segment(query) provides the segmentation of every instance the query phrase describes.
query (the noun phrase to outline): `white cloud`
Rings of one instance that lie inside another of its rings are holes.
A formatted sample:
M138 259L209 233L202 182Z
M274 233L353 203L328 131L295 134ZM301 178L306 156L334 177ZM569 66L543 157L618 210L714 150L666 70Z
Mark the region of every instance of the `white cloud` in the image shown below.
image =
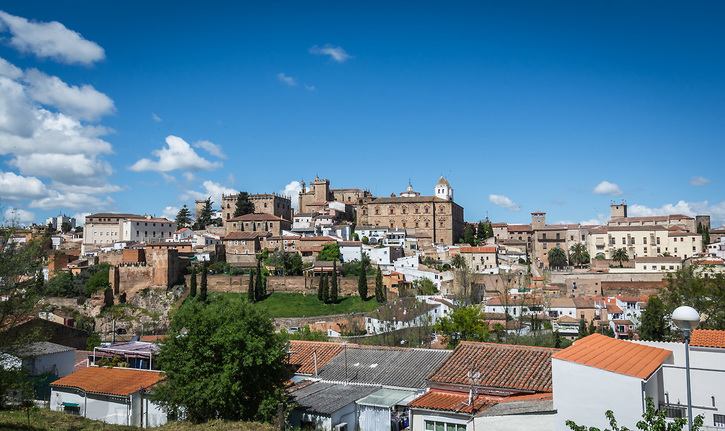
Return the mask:
M222 159L226 159L227 157L219 145L213 144L212 142L204 140L200 140L192 145L196 148L201 148L205 150L210 154L217 157Z
M162 212L161 217L167 218L169 220L175 220L180 208L176 206L166 206Z
M222 198L222 194L236 194L238 191L234 189L226 187L218 183L208 180L202 183L202 185L205 191L201 192L192 190L187 190L186 193L179 196L179 200L183 201L194 200L204 200L211 196L212 203L214 207L221 207Z
M352 58L342 47L338 46L336 47L330 44L326 44L321 47L315 45L309 49L309 53L316 55L329 55L335 62L342 63L351 58Z
M520 211L521 209L520 205L512 201L506 196L500 195L491 194L489 197L489 201L493 204L506 209L513 211Z
M75 63L89 65L105 58L105 52L97 43L84 39L80 34L67 28L62 24L56 21L48 22L31 22L24 18L16 16L0 11L0 31L12 33L9 44L21 52L33 54L41 58L48 58L71 65Z
M156 114L152 112L152 119L156 122L162 122L162 119Z
M0 58L0 75L7 77L11 79L16 80L22 77L23 73L21 69L2 58Z
M29 207L34 208L38 208L46 210L57 210L58 208L79 209L86 209L91 208L96 212L108 210L113 206L114 200L107 196L105 199L99 197L81 193L65 193L53 192L52 196L46 198L34 200L30 202Z
M5 220L13 223L13 224L17 223L28 224L35 222L36 214L32 212L17 208L9 208L5 211L4 216Z
M104 183L106 177L112 174L113 170L108 162L86 154L37 154L19 155L9 163L17 167L21 174L46 177L63 184L72 185L90 185L97 186Z
M612 183L605 181L600 182L593 190L594 194L614 196L622 195L623 193L617 184Z
M312 91L316 90L315 89L314 85L310 85L304 84L304 86L307 90Z
M65 113L71 115L76 118L94 121L105 115L115 112L114 102L106 95L98 91L92 85L71 86L64 82L60 78L48 75L35 69L29 69L24 78L28 85L27 92L32 99L43 104L53 106Z
M181 138L169 134L165 141L168 147L152 151L152 155L157 156L159 160L155 162L143 157L128 169L135 171L149 171L166 172L183 169L194 170L212 170L223 166L220 162L211 162L199 156L191 147L188 143Z
M292 206L295 211L298 209L298 196L301 190L301 183L298 181L292 181L284 187L284 188L280 193L283 195L290 197Z
M702 186L709 184L712 180L705 178L701 176L692 176L690 180L690 185L695 187Z
M34 177L24 177L11 172L4 172L0 171L0 200L12 200L35 199L48 196L50 192L40 180Z
M628 216L634 217L661 216L675 214L681 214L692 217L699 215L711 215L711 226L720 226L725 224L725 201L712 205L707 201L697 202L686 202L681 200L675 204L666 204L659 208L652 208L641 205L628 205Z
M183 178L189 183L193 182L196 178L196 176L191 172L186 171L182 173Z
M289 86L296 86L297 84L296 80L294 78L287 76L283 73L278 73L277 77L281 83L282 82L288 85Z
M80 226L84 225L86 217L87 216L93 213L89 212L79 212L72 215L71 216L71 217L76 219L76 226Z

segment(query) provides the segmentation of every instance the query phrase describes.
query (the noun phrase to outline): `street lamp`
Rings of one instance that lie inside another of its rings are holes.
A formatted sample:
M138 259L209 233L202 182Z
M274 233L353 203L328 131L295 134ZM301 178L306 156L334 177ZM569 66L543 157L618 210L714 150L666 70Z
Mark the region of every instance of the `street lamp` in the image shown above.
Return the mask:
M686 372L687 392L688 414L688 429L692 430L692 412L691 389L690 375L689 352L689 343L691 334L694 329L696 329L700 321L700 315L694 308L687 306L680 306L673 311L672 316L673 323L683 332L685 339Z

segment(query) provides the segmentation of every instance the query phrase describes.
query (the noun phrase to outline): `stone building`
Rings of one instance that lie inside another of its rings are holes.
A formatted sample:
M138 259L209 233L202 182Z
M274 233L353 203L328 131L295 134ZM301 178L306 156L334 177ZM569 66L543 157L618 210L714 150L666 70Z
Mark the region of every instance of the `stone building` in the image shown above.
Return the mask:
M360 205L367 199L372 198L372 194L368 190L364 190L356 188L350 188L330 189L330 181L327 179L321 179L317 176L314 181L310 184L310 188L307 190L305 180L301 181L301 189L298 199L299 204L298 211L304 213L313 212L323 205L327 202L338 202L350 204L357 208Z
M277 194L273 192L274 193L248 194L249 200L254 206L254 213L262 213L271 214L288 220L292 220L293 214L293 210L290 197ZM232 218L235 211L238 194L231 194L229 195L222 195L222 218L225 223Z
M367 226L386 227L397 230L403 229L414 234L428 234L434 243L455 244L463 234L465 225L463 208L453 201L453 190L446 179L442 177L434 188L434 196L421 196L419 192L412 191L412 185L397 198L394 194L387 198L376 198L365 200L358 210L358 224Z
M292 226L291 221L268 213L253 213L233 218L226 221L226 229L228 233L236 231L249 232L270 232L275 236L281 236L283 230L290 230Z

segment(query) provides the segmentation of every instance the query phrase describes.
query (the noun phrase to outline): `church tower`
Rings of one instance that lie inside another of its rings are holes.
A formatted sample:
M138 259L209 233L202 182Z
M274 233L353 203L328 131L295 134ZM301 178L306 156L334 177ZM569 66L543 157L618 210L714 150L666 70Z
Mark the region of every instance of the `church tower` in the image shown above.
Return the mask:
M453 190L447 180L442 176L441 177L435 187L435 191L434 196L441 199L452 201L453 199Z

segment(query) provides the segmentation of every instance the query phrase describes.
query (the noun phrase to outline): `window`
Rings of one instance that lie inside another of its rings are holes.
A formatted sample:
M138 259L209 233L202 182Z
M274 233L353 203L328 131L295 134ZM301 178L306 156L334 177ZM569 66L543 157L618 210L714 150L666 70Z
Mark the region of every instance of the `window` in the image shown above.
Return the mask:
M714 414L713 416L714 424L715 427L725 427L725 415Z
M545 240L546 238L546 233L542 233L542 240Z
M556 233L556 239L560 239L560 233Z
M389 210L389 214L393 214L394 212L393 208L390 208Z
M624 237L622 237L622 244L625 245L626 245L626 238Z
M635 238L633 238L635 237L631 238L631 244L634 245L635 243Z
M547 243L543 243L543 249L547 249Z
M644 237L643 240L643 244L647 244L647 237Z
M666 408L666 417L669 418L685 418L686 414L685 407L667 405Z
M660 237L657 237L656 240L656 244L659 245L660 245Z
M647 252L647 247L645 247L643 248L645 255Z

